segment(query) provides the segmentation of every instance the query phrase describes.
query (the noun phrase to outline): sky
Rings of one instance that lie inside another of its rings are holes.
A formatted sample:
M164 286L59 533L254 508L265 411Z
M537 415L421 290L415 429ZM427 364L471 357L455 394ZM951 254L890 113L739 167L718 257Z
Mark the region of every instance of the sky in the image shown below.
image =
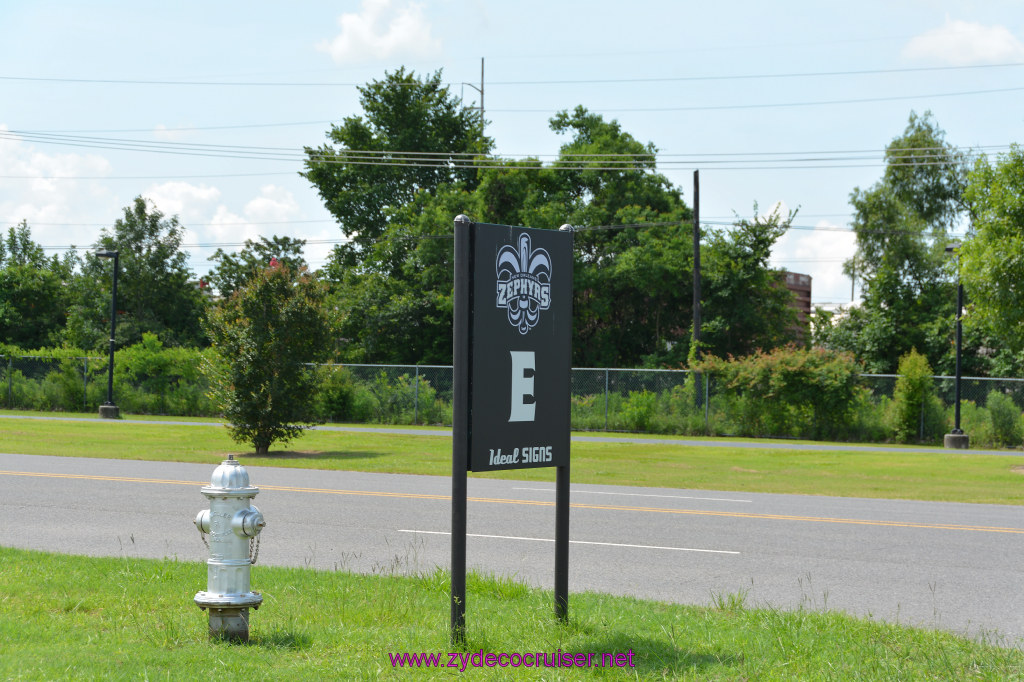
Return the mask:
M1024 0L865 0L859 3L795 2L569 1L369 0L346 2L64 2L5 0L0 5L0 230L27 220L35 240L57 254L71 245L89 248L139 194L183 223L192 271L203 276L217 247L236 252L246 239L284 235L308 240L306 259L318 268L343 235L309 182L301 177L301 147L321 145L332 122L361 113L357 87L403 66L424 75L442 69L442 79L471 106L478 106L482 87L487 131L501 156L552 158L565 140L547 127L553 113L583 104L659 150L659 168L693 205L693 170L700 170L700 218L708 230L779 207L799 214L773 251L772 265L813 276L813 304L835 306L859 296L841 265L854 252L849 196L856 187L867 189L882 176L884 146L903 132L911 112L931 111L950 144L995 156L1024 139Z

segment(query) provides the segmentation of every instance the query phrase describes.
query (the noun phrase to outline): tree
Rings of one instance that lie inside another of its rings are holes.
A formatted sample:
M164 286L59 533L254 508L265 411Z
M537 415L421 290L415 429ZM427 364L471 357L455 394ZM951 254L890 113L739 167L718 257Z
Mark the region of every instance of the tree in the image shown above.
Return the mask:
M402 70L361 89L365 117L352 117L331 129L330 138L343 147L307 148L306 174L353 243L335 250L322 274L332 287L331 307L337 311L342 358L350 362L451 363L452 265L452 220L461 213L481 222L556 229L567 222L575 227L573 362L578 366L682 365L689 352L692 311L692 214L679 189L657 170L655 145L638 141L618 124L582 107L558 113L549 122L552 130L566 139L555 162L546 164L534 158L515 161L486 155L492 142L481 135L478 112L466 109L441 86L439 72L423 81ZM776 283L760 278L767 300L778 294ZM476 153L474 164L463 162Z
M573 362L578 366L680 365L687 356L692 315L692 211L684 204L680 190L656 170L656 148L652 143L642 144L620 126L578 105L572 112L564 111L552 118L549 125L557 134L570 135L551 171L558 182L547 192L564 213L563 221L580 228L575 237ZM625 225L636 228L605 229L601 227Z
M308 266L301 252L307 241L286 236L280 237L275 235L269 239L262 237L258 241L246 240L240 253L227 253L219 248L209 259L218 265L207 274L206 282L219 292L222 297L228 298L237 290L246 284L254 274L268 267L273 259L293 271L300 271Z
M473 182L455 182L415 192L407 203L388 208L386 226L379 238L362 246L359 267L345 267L335 258L324 271L334 287L346 360L370 362L451 362L452 219L461 212L479 221L557 229L562 223L585 226L636 224L636 229L584 231L577 233L574 363L581 364L640 364L650 355L670 349L685 359L689 314L691 254L687 206L664 176L655 173L652 147L638 143L615 123L580 109L551 119L554 130L571 135L557 162L547 167L535 158L517 162L492 159L496 166L482 170ZM643 154L642 159L617 171L599 170L623 153ZM681 339L685 345L671 349Z
M184 231L176 216L166 219L162 212L148 206L145 199L139 195L110 229L104 229L96 247L119 251L118 310L120 316L117 331L119 345L139 343L144 332L154 333L167 346L205 344L201 323L206 303L187 265L188 254L180 249ZM69 312L68 341L84 348L102 348L108 336L110 292L113 265L111 259L101 259L88 252L82 262L80 276L74 287L74 302Z
M58 345L65 323L68 300L66 286L72 275L74 264L73 252L47 259L41 246L32 240L30 226L24 221L16 227L9 228L6 240L0 240L0 343L8 343L27 349Z
M773 245L786 232L796 214L792 212L784 219L777 210L766 216L758 216L758 205L754 203L754 220L738 219L731 230L712 232L708 237L702 276L702 308L706 317L702 325L701 345L704 350L720 357L747 355L759 350L768 351L795 340L793 330L797 322L796 310L792 305L793 295L780 280L779 273L767 266Z
M969 177L966 198L971 208L972 224L968 238L964 241L960 255L960 274L971 301L970 312L965 318L969 327L984 329L996 339L996 348L1003 347L1017 357L1014 363L1018 372L1024 364L1024 293L1024 163L1024 149L1014 144L1008 153L999 157L993 165L984 157L979 159Z
M360 252L385 233L390 218L389 211L410 202L419 191L432 191L442 184L461 184L469 189L475 187L476 171L465 161L490 152L492 141L483 134L483 123L479 111L467 107L442 84L440 70L422 79L402 68L360 88L360 100L365 116L349 116L339 125L333 125L327 136L332 143L315 148L307 147L304 176L315 186L329 211L338 219L343 232L353 242L335 248L334 259L347 268L361 261Z
M856 187L849 197L854 210L852 224L857 240L857 254L843 266L846 274L863 280L863 303L835 326L827 329L815 340L826 347L851 351L873 372L894 372L899 359L915 347L924 354L932 366L946 369L952 361L951 345L956 290L948 269L948 257L944 252L950 230L954 227L961 213L965 173L965 156L945 141L945 135L928 112L922 117L912 112L903 134L892 141L886 148L886 168L882 178L866 191Z
M299 273L279 264L259 271L229 299L209 313L205 326L219 359L205 368L224 411L232 436L236 441L251 443L258 456L266 455L274 441L286 442L300 435L306 425L318 421L314 415L315 375L304 363L320 361L326 358L330 333L323 307L323 289L306 273Z

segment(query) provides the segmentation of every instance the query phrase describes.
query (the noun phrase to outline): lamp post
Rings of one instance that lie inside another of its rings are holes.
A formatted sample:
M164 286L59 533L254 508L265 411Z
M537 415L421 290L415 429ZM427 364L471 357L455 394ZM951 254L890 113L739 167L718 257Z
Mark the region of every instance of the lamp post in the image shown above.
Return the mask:
M959 273L959 249L961 244L957 242L945 246L945 252L955 254L957 267L957 300L956 323L956 350L955 373L955 391L954 428L951 433L944 435L944 447L955 449L967 449L969 445L969 438L961 428L961 388L962 326L963 288Z
M113 378L116 320L117 310L116 306L118 273L119 269L119 252L115 250L99 249L95 255L101 258L113 258L113 276L111 306L111 328L109 342L108 383L107 399L105 403L99 406L99 417L115 419L119 417L119 409L113 402Z

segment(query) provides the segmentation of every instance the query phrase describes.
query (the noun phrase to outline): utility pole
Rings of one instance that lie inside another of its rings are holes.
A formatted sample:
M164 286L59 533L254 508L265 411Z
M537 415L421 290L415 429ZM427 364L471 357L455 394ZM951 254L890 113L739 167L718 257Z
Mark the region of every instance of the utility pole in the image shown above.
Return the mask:
M699 208L699 170L695 170L693 176L694 189L693 208L693 327L693 343L699 344L701 333L701 282L700 259L700 231Z
M699 170L695 170L693 176L694 190L693 209L693 335L692 341L694 352L690 355L695 359L699 357L701 332L701 282L700 259L700 230L699 207ZM703 403L703 378L699 373L694 372L695 403L697 407L701 407Z

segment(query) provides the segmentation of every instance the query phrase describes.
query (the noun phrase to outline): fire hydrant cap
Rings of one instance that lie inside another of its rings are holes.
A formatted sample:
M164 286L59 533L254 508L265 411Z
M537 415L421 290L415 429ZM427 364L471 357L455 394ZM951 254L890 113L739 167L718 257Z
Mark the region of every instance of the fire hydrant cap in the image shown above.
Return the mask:
M214 488L229 489L246 489L250 487L249 475L245 467L232 457L234 456L230 454L228 459L223 461L214 471L211 477L210 487Z

